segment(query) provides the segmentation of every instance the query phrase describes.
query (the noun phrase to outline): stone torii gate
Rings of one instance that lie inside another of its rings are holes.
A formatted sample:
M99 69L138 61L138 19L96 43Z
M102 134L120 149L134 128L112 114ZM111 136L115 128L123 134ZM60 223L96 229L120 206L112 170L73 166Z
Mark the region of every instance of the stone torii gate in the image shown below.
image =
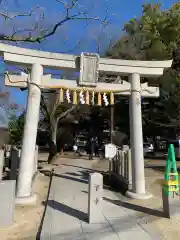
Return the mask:
M110 104L114 104L114 94L129 95L130 123L130 129L132 156L132 191L127 191L127 196L134 198L141 199L149 198L152 196L146 193L145 187L144 170L143 141L142 125L141 106L141 96L146 97L159 97L159 88L155 87L150 87L146 84L140 84L140 76L156 77L163 74L164 69L171 67L172 61L135 61L100 58L95 54L82 54L79 56L64 54L39 51L12 46L4 44L0 44L0 52L6 63L14 64L20 66L25 66L31 68L30 76L26 75L19 76L13 75L6 75L5 82L6 86L21 87L26 87L28 82L28 97L25 122L19 173L17 188L17 203L22 204L29 203L35 201L36 197L31 194L31 190L33 163L36 139L40 104L41 88L48 89L60 89L58 100L60 104L62 101L62 91L73 93L73 104L78 103L76 92L81 92L81 101L82 99L82 92L85 92L85 101L81 103L90 103L90 98L94 99L94 94L97 95L98 104L101 105L101 93L110 94ZM47 68L64 69L81 73L77 81L65 79L51 79L51 75L43 75L43 68ZM129 82L122 81L121 83L113 84L98 82L98 72L104 72L108 74L128 76Z

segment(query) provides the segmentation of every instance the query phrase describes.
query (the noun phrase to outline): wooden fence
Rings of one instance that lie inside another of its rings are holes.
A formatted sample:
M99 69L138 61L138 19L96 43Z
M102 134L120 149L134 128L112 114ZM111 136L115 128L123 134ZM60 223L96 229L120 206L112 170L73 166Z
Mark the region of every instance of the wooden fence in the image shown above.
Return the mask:
M116 156L112 159L111 163L110 172L110 176L118 182L118 184L119 184L125 188L130 190L132 187L132 175L131 156L131 150L129 149L123 150L117 147L117 152Z

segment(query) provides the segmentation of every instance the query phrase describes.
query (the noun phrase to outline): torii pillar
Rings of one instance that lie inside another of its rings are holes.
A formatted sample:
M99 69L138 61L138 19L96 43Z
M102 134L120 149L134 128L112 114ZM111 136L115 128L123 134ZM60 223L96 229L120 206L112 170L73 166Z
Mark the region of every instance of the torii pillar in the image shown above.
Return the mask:
M16 196L16 203L18 204L36 202L36 195L31 195L32 180L34 165L34 161L31 160L34 159L36 141L38 124L39 120L39 111L40 107L41 91L37 85L29 84L28 95L26 111L25 122L23 136L22 144L22 148L20 160L20 165L19 169L17 189ZM43 67L38 63L32 65L31 76L31 82L40 85L41 83L41 79L43 75Z
M148 199L152 197L152 195L146 192L145 183L144 161L143 144L143 136L142 121L141 100L141 89L140 76L138 73L134 73L129 76L129 81L131 85L131 94L129 98L129 105L130 127L130 144L131 148L132 166L132 190L126 192L126 196L131 198L138 199Z

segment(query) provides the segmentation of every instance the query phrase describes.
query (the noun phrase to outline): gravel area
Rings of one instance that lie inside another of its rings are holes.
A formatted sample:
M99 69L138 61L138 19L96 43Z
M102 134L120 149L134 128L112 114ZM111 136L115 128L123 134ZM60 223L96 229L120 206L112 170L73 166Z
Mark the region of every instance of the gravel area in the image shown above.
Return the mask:
M36 179L33 188L33 192L37 194L38 198L36 205L32 206L28 206L24 207L20 206L16 206L15 210L14 219L14 223L13 225L9 227L4 229L0 229L0 239L3 240L35 240L41 221L44 210L44 206L42 202L46 200L48 190L49 182L49 177L39 174Z

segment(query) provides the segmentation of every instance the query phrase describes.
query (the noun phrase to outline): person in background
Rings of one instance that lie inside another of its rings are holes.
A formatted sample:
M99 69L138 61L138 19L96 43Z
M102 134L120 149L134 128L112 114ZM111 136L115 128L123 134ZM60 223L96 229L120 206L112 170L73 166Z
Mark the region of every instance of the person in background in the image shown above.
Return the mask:
M92 160L95 155L96 139L95 137L91 137L90 140L90 155L91 156L88 158Z
M92 160L92 151L91 142L91 138L89 138L87 142L87 153L89 156L89 160Z
M77 139L75 138L73 146L73 150L75 155L79 152L78 151Z
M95 157L100 157L99 152L99 142L97 136L95 139Z

